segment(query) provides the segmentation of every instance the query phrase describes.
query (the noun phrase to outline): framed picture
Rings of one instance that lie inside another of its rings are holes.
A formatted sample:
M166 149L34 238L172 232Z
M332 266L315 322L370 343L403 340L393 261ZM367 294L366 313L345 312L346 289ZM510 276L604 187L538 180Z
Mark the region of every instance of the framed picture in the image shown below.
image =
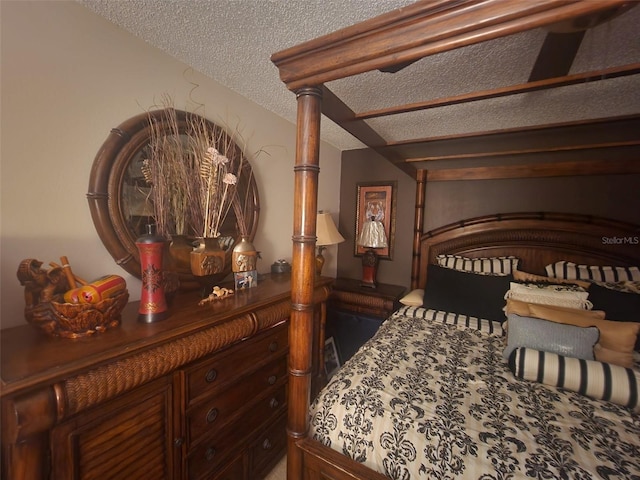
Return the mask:
M395 200L397 185L397 181L366 183L357 183L357 190L356 221L355 225L354 256L362 256L367 249L357 243L364 228L369 228L374 226L383 228L387 242L387 247L376 249L376 254L382 259L392 260L395 235Z
M340 363L335 342L333 337L330 337L325 340L324 357L324 362L325 372L328 379L330 379L333 375L340 367Z
M251 270L253 271L237 272L234 273L235 285L235 290L241 290L257 286L258 282L258 274L256 270Z

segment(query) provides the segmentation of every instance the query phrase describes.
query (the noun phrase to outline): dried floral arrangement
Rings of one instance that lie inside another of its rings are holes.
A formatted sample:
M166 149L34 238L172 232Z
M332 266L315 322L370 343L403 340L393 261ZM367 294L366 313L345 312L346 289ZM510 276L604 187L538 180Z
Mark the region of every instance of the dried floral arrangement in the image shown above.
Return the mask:
M236 226L240 235L248 235L247 212L249 205L248 191L241 197L238 186L242 177L248 182L253 173L243 151L238 145L245 143L237 130L233 135L199 115L189 114L186 118L186 127L178 118L174 107L163 108L160 122L150 115L150 134L149 157L142 162L142 172L145 180L150 186L150 201L153 206L157 232L164 236L181 235L218 238L221 234L221 228L232 208L236 218Z

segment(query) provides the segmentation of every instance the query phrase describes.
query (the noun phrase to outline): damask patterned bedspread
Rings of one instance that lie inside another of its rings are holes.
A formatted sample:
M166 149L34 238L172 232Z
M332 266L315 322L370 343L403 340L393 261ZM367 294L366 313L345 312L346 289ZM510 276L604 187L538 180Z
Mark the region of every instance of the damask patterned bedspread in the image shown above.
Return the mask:
M372 339L336 374L311 406L310 417L312 438L394 479L513 479L526 478L549 479L640 479L640 415L620 406L538 383L516 379L502 356L504 338L500 324L487 321L471 322L465 317L412 307L404 307L387 320Z

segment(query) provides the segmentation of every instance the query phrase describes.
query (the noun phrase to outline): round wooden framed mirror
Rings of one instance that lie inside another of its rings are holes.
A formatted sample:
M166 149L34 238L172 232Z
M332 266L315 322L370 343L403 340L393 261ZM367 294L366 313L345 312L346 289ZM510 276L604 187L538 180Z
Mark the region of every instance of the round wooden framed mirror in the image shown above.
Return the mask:
M149 185L145 183L141 167L144 160L148 158L152 134L152 124L155 132L164 132L168 135L175 135L176 124L180 135L185 135L189 120L195 117L204 122L230 147L242 151L230 135L217 125L195 114L174 109L174 122L167 122L166 110L157 110L133 117L112 129L96 156L91 171L87 196L94 225L103 243L118 265L137 278L141 277L139 254L135 242L145 231L147 224L155 223L152 205L149 204ZM220 281L231 272L231 255L233 248L241 233L237 223L236 207L243 208L245 224L251 241L255 237L259 216L259 199L257 187L249 161L245 158L237 186L238 196L246 205L232 207L220 229L220 243L226 254L225 269L217 276ZM198 285L187 266L177 267L182 287ZM195 241L196 236L188 236L189 241Z

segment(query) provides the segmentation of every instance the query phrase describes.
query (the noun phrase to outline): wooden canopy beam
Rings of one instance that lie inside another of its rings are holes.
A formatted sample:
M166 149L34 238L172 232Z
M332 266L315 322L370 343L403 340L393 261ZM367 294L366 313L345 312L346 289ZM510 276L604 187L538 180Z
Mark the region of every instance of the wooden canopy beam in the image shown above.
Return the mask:
M626 175L640 172L640 161L634 160L619 160L608 162L600 160L586 160L582 161L550 162L533 165L514 165L483 167L459 168L432 170L428 171L426 181L430 182L441 181L484 180L551 177L572 176L607 175Z
M322 90L323 96L322 113L328 118L333 121L357 139L389 161L412 178L416 179L416 168L412 165L406 162L403 158L391 151L382 149L387 145L387 141L383 138L364 121L355 119L355 113L331 91L325 85Z
M378 69L387 69L399 64L405 64L427 56L528 30L624 7L628 0L601 0L597 1L563 0L423 0L408 6L278 52L271 56L272 62L278 67L281 80L293 91L306 86L317 86L327 82Z
M436 108L508 96L573 85L599 81L631 75L640 74L640 62L621 66L563 76L520 84L473 92L443 98L439 98L426 101L394 106L356 113L352 119L344 119L356 121Z

